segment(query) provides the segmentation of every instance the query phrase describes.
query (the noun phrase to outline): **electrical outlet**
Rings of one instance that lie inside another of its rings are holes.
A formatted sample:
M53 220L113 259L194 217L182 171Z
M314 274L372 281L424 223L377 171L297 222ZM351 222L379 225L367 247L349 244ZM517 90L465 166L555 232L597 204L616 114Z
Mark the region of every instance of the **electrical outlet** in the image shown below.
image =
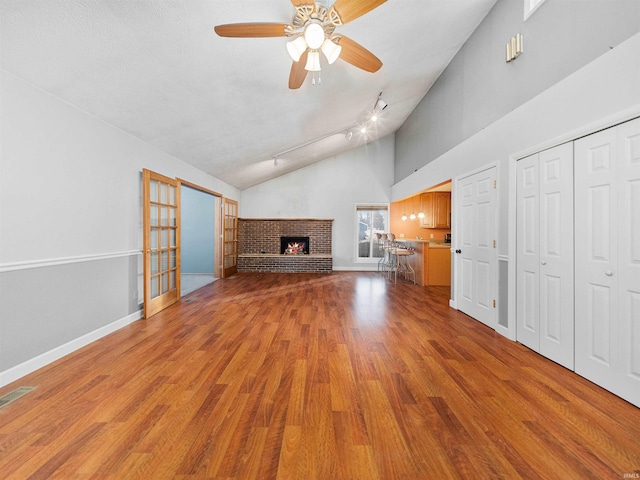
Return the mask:
M430 235L431 240L432 239L434 238L434 234L432 232Z

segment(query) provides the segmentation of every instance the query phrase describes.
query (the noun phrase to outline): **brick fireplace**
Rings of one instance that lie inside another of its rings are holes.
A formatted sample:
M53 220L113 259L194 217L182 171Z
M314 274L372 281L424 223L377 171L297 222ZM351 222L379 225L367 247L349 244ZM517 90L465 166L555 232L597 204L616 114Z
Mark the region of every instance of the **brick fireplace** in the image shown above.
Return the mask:
M332 269L332 219L238 219L238 272L310 272L330 273ZM281 254L281 237L308 238L308 254Z

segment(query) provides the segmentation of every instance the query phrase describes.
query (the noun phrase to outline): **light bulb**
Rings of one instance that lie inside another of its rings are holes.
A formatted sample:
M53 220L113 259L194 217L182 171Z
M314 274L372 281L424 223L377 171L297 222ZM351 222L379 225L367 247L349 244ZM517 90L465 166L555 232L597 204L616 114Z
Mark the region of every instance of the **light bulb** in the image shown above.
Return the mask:
M417 216L421 219L425 217L425 214L421 211L420 211Z
M415 220L416 218L416 214L412 212L409 217L410 220Z
M405 214L403 214L401 218L402 221L406 221L407 219L407 215Z

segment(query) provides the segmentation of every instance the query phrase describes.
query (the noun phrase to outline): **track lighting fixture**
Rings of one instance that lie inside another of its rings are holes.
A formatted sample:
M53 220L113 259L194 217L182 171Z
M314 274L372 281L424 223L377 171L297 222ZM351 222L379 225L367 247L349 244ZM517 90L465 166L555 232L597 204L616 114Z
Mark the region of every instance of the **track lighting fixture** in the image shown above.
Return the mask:
M386 102L379 97L377 102L376 103L376 108L380 111L384 110L387 106L388 106Z
M353 138L354 132L359 132L363 135L367 134L370 122L375 122L379 119L381 111L387 107L387 103L380 99L381 92L376 102L372 115L362 122L353 125L344 129L338 130L309 141L302 144L288 149L273 155L272 158L275 166L278 166L278 158L291 152L297 150L338 134L344 134L346 140L349 141ZM313 63L317 58L319 62L319 56L318 52L315 52ZM308 64L312 56L310 51L307 60ZM404 215L406 220L408 216Z

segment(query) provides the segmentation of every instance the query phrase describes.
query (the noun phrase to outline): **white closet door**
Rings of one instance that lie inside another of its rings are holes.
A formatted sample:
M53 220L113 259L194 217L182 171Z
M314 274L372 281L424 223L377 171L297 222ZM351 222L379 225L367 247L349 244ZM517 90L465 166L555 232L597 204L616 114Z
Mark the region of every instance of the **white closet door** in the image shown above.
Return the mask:
M539 206L540 202L539 189L539 153L517 161L517 198L516 202L517 214L517 242L516 311L517 341L538 352L540 348L540 333L539 329L540 319L540 283L539 274L540 266L539 233L540 217Z
M617 265L617 249L614 244L619 235L618 206L616 191L617 167L617 131L612 128L575 141L575 232L576 286L575 295L576 337L575 372L611 391L617 391L617 354L619 333L618 306L616 295L618 276L614 275L614 270Z
M573 143L568 143L540 153L539 157L540 199L540 336L540 353L545 356L570 369L574 369L574 309L573 294L574 290L573 241L574 222L573 217Z
M496 168L491 168L456 180L457 209L456 252L456 298L458 309L494 329L497 324L495 302L497 298L497 269L496 230L496 190L495 186Z
M621 357L620 388L619 395L640 407L640 119L618 126L619 156L618 168L619 180L619 240L618 273L620 292L619 298L620 338L619 350Z
M517 162L517 268L516 285L517 295L516 304L517 340L530 348L570 369L574 367L573 263L573 144L567 143L528 157Z

